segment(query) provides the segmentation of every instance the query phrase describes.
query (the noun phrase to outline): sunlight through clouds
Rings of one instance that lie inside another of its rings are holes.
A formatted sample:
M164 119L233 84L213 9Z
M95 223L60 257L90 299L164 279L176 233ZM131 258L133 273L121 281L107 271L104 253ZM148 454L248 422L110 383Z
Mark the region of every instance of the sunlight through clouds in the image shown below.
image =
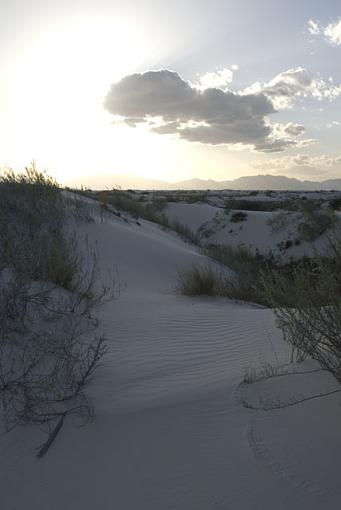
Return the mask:
M85 7L76 2L32 0L30 4L15 0L0 4L0 54L3 79L0 84L0 164L22 168L34 159L62 180L72 176L98 172L132 172L149 176L166 175L170 181L174 175L192 177L211 172L216 176L228 178L253 169L253 163L270 157L273 152L286 151L291 155L303 149L335 154L338 142L337 122L340 115L341 75L336 63L340 34L340 19L335 9L325 16L304 8L293 16L292 6L284 6L290 13L282 18L287 38L268 23L278 19L278 8L267 3L268 22L261 17L261 9L250 3L246 11L242 5L221 2L214 10L209 3L196 1L164 3L154 0L127 1L90 0ZM331 56L311 55L302 36L303 27L317 42L322 37L332 44L325 49ZM109 112L103 106L112 86L124 82L116 105L112 94ZM171 92L166 80L160 85L161 73L167 72L179 77ZM137 87L127 88L133 76L142 76ZM154 84L146 79L152 71Z

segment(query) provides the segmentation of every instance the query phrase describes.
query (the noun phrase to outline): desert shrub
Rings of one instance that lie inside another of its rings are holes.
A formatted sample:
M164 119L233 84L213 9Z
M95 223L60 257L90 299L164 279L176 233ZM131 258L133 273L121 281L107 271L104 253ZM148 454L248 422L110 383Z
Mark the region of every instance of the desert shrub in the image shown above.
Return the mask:
M182 201L183 199L180 194L181 193L175 193L177 194L171 193L166 193L165 196L166 201L172 203L177 203Z
M238 209L242 210L259 211L263 211L270 212L279 209L292 210L296 210L296 206L293 201L289 200L284 201L276 200L250 200L246 199L230 198L225 201L225 208L229 211Z
M5 172L0 179L0 262L3 267L9 267L22 276L28 279L48 281L68 289L72 289L79 265L79 257L75 248L75 242L73 237L68 238L65 234L64 228L67 221L65 201L57 184L48 176L41 172L40 173L33 164L22 174L16 175L10 170Z
M246 213L242 211L238 211L238 212L233 213L230 218L230 222L236 223L243 222L247 220L247 213Z
M207 202L208 194L209 193L196 192L198 193L193 193L189 194L186 198L186 201L191 204L196 203L203 203Z
M156 212L160 213L164 210L167 205L168 202L167 202L166 198L163 198L160 197L153 199L152 204L153 208Z
M80 195L77 190L67 189L65 190L68 192L64 197L64 204L66 215L68 218L72 217L75 221L80 223L85 222L87 223L94 222L95 218L95 214L91 207L84 200Z
M126 212L130 214L136 218L140 217L152 221L155 216L155 210L151 204L149 203L144 204L138 201L132 196L128 192L121 190L113 190L106 192L108 204L118 209Z
M224 279L220 273L216 270L209 266L204 266L194 265L189 269L185 270L178 273L177 290L181 293L188 296L205 295L224 295Z
M183 239L195 245L199 245L200 241L199 236L195 233L188 227L175 220L168 220L166 216L163 217L158 223L167 228L174 231Z
M282 331L284 339L292 346L292 359L302 360L308 356L318 361L322 367L331 372L341 382L341 281L340 277L341 259L341 243L339 239L334 239L329 246L330 250L329 257L316 257L314 265L301 263L292 272L290 278L286 278L277 271L263 272L263 287L267 298L273 309L277 324Z
M339 198L337 198L330 200L329 204L332 210L340 211L341 209L341 197Z
M334 212L327 208L322 208L319 204L309 201L305 202L299 202L296 207L297 211L295 214L296 219L298 223L298 233L301 239L307 241L312 241L334 226L336 222L336 217ZM270 226L272 233L277 233L283 231L291 225L293 221L293 216L286 211L282 211L277 213L267 220L267 224Z
M308 241L312 241L326 232L326 231L334 226L336 222L336 216L333 210L319 206L311 202L307 202L303 205L301 204L299 208L302 215L303 221L298 224L298 232L302 240Z
M335 215L330 211L324 211L322 212L305 215L305 221L299 223L298 228L298 232L302 240L308 241L312 241L323 234L328 230L333 227L336 221Z
M68 413L76 415L83 421L92 418L93 408L84 391L84 384L97 367L105 352L105 341L103 336L88 336L94 326L93 322L83 318L77 313L72 313L65 305L66 301L59 301L52 287L30 283L15 274L1 275L0 310L0 402L3 421L7 431L17 426L31 424L50 426L57 420L60 425ZM40 456L44 453L49 444L40 451ZM52 439L50 435L48 442Z
M82 421L92 418L93 410L84 390L85 383L98 366L105 352L105 338L101 335L96 335L94 331L98 324L95 309L105 301L113 297L111 286L97 286L97 253L87 245L87 255L81 255L77 241L66 234L70 220L70 208L57 184L51 178L40 172L33 165L23 174L17 175L8 170L0 179L0 396L0 409L6 429L10 430L18 425L31 424L45 425L48 437L37 456L42 456L47 450L59 431L67 414L74 414Z
M170 198L159 198L147 203L142 203L137 199L131 196L128 192L120 190L112 190L99 193L93 193L92 198L103 201L105 195L106 208L110 210L110 206L121 211L128 213L136 219L141 218L159 224L162 228L176 232L181 238L193 244L199 244L199 236L192 231L189 227L176 220L171 220L162 212ZM113 212L117 215L121 213Z
M294 246L294 241L290 239L287 239L277 244L278 248L283 252L289 249Z
M189 295L198 295L202 294L222 296L237 300L258 303L264 305L268 304L261 285L261 272L268 264L271 268L276 266L271 257L265 257L258 254L254 255L249 251L243 248L233 248L222 245L212 245L202 249L203 254L209 257L220 265L220 270L214 269L210 266L194 266L188 270L179 273L177 287L182 294Z
M292 216L286 211L281 211L276 213L269 218L268 218L266 222L269 226L271 229L272 233L278 233L284 230L291 224L292 220Z
M151 221L156 221L166 204L164 200L160 199L151 202L146 200L142 195L138 197L130 192L118 189L109 190L98 192L92 192L89 197L98 201L99 201L101 209L107 211L111 211L116 210L125 212L137 219L142 218Z
M297 266L303 265L309 273L314 274L318 272L318 266L315 260L304 257L298 262L293 260L286 264L280 264L271 252L267 254L262 254L257 251L254 253L243 247L234 248L230 246L211 244L202 250L204 254L220 264L227 267L230 271L225 272L224 296L234 299L252 302L267 306L271 306L271 301L264 289L264 274L268 275L273 273L280 276L289 288L293 279L293 275L297 270ZM295 294L283 294L278 294L279 301L283 304L292 306L295 299ZM326 264L331 263L332 254L324 259ZM338 270L334 267L334 273ZM341 265L339 269L341 272Z
M264 256L258 253L254 254L249 250L245 248L234 248L230 246L212 244L203 250L204 254L231 270L233 272L225 272L224 295L233 299L253 302L261 304L266 304L266 300L260 284L260 278L261 270L268 266L270 268L275 267L276 263L272 256Z

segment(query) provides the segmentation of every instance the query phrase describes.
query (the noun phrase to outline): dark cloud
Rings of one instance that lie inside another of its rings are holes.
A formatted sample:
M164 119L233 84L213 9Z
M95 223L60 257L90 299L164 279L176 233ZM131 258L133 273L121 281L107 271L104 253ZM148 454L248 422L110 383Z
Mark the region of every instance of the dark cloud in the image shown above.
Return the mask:
M238 93L217 88L201 88L185 81L174 71L162 70L129 75L112 85L105 99L104 106L107 110L129 126L134 126L143 122L148 123L151 130L160 134L176 134L184 140L214 145L225 144L249 146L260 152L280 152L299 143L294 139L304 133L304 127L298 124L271 124L268 119L269 115L277 113L271 96L273 91L283 96L289 93L283 83L283 78L270 87L258 91ZM305 83L307 77L299 76L300 82Z
M217 88L199 89L183 80L177 73L167 70L161 70L129 75L112 85L110 90L105 99L104 107L111 113L121 117L122 121L130 125L135 125L140 122L149 122L152 130L161 134L176 133L185 140L210 144L239 144L250 145L261 151L266 151L267 147L272 151L281 151L289 145L288 140L274 139L272 135L272 128L266 117L276 111L271 100L262 93L239 94L229 91L224 91Z

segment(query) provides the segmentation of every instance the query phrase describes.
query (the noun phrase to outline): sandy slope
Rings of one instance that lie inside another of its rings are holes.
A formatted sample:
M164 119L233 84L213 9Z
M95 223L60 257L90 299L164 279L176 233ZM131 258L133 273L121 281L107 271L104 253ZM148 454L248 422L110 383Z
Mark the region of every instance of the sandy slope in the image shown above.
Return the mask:
M234 223L230 221L231 213L226 215L223 208L210 205L206 203L197 203L193 204L183 203L169 203L164 212L170 219L178 221L187 226L195 233L200 228L203 243L211 243L227 245L235 248L242 247L249 249L254 252L256 248L260 253L267 254L271 252L275 255L280 257L283 262L288 262L293 257L311 256L314 251L311 243L300 240L300 244L296 246L293 241L300 237L297 230L298 217L296 213L290 212L286 213L290 219L287 226L278 232L273 232L268 222L272 218L279 213L276 212L256 211L243 211L247 214L247 218L244 222ZM318 250L322 250L326 243L329 232L316 239L313 244ZM288 249L283 249L280 245L290 239L293 245ZM337 212L336 215L340 222L341 213Z
M103 328L108 338L109 352L105 365L88 387L96 408L96 419L92 424L79 428L69 420L47 457L37 462L32 449L44 439L38 430L18 430L0 438L0 507L4 510L24 509L45 510L188 510L229 509L290 510L337 508L341 494L338 451L341 444L339 429L341 414L338 395L275 411L254 411L241 406L241 400L250 404L262 401L262 395L269 400L286 402L315 391L332 388L335 383L323 374L285 376L252 385L252 389L238 386L247 367L288 361L287 348L283 343L269 311L254 306L235 304L225 299L185 298L174 293L175 275L180 266L206 260L193 248L148 222L135 223L112 217L105 224L95 223L83 228L80 234L88 233L90 240L97 240L102 262L102 278L106 278L107 270L117 264L121 283L128 284L119 299L107 304L101 312Z

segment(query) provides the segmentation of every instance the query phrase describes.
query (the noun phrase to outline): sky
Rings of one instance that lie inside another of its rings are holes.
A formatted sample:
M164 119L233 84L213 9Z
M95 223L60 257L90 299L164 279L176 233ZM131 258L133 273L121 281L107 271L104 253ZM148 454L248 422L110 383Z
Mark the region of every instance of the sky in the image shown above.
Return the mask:
M307 0L279 2L275 0L171 0L88 0L13 0L0 2L0 166L21 170L34 159L39 169L45 169L62 183L82 183L82 178L97 174L134 174L141 177L170 181L195 178L227 180L246 175L275 174L318 181L341 177L341 5L339 0Z

